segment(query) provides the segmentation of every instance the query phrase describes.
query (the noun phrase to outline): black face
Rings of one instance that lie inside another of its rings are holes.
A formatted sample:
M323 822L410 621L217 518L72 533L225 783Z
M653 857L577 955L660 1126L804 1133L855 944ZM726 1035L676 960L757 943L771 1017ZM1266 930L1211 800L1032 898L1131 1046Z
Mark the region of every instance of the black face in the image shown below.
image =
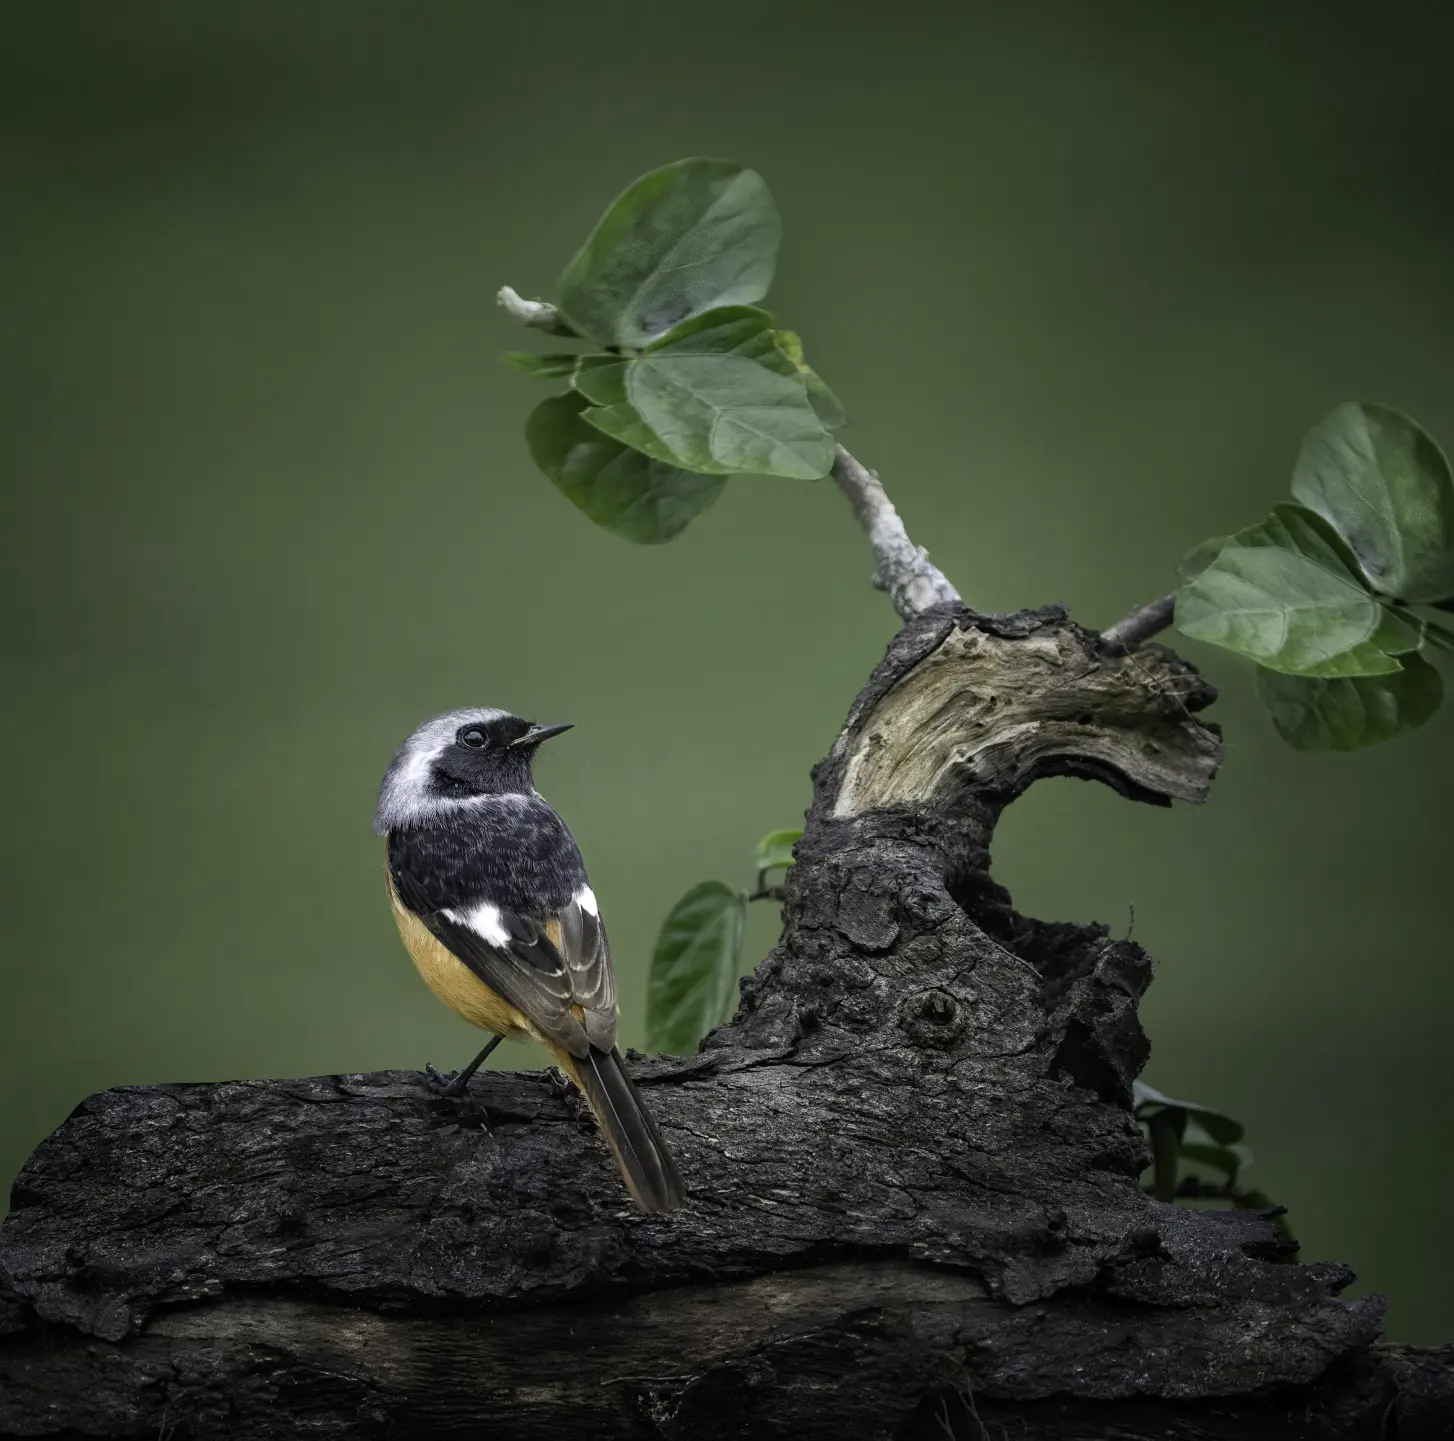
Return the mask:
M529 733L533 724L516 716L502 716L483 724L469 724L461 727L455 737L455 746L474 751L503 750Z
M535 729L532 723L518 717L506 715L484 722L467 723L459 728L453 741L435 761L433 769L434 784L440 794L450 796L513 793L527 793L533 789L531 766L538 743L547 737L543 733L535 743L518 744Z

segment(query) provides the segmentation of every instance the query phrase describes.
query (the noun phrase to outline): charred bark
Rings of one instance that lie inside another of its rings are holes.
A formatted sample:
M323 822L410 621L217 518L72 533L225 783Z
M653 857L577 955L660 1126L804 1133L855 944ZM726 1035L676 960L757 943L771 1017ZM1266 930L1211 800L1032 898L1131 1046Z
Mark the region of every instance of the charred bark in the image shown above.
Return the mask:
M1197 717L1215 694L1190 667L1154 645L1128 655L1051 610L994 618L946 604L909 622L865 687L815 781L815 796L786 890L783 939L744 986L741 1011L690 1059L635 1059L635 1071L680 1159L692 1200L664 1219L634 1213L583 1108L548 1074L485 1073L462 1102L441 1100L416 1073L122 1088L88 1099L26 1164L0 1237L0 1435L79 1437L670 1437L817 1436L1434 1437L1454 1434L1454 1355L1377 1348L1381 1302L1338 1299L1351 1274L1338 1265L1294 1265L1267 1215L1191 1211L1154 1202L1137 1185L1147 1158L1128 1103L1149 1048L1136 1017L1150 958L1099 928L1023 918L989 875L989 846L999 812L1041 775L1100 779L1136 801L1203 800L1220 755L1217 733Z

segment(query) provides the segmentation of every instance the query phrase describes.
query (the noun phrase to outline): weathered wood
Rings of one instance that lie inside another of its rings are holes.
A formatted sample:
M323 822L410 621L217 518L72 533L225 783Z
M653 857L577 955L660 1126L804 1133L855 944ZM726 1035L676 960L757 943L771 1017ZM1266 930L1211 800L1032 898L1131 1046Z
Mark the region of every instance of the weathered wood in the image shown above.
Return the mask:
M1145 801L1202 797L1218 759L1217 735L1197 718L1214 694L1191 669L1157 647L1127 657L1050 610L997 619L946 606L907 625L860 696L832 753L815 771L815 797L787 886L782 941L743 988L743 1009L691 1059L636 1060L636 1074L679 1157L692 1199L681 1214L637 1214L579 1102L549 1074L484 1073L463 1102L442 1101L416 1073L117 1089L89 1099L29 1160L0 1237L0 1436L648 1437L965 1435L1074 1437L1381 1436L1384 1416L1399 1414L1399 1441L1450 1434L1451 1356L1375 1350L1381 1302L1339 1300L1346 1269L1292 1264L1267 1217L1165 1207L1138 1189L1145 1153L1127 1104L1148 1048L1135 1012L1151 971L1144 951L1097 928L1021 918L988 875L989 842L1000 810L1040 774L1083 774Z

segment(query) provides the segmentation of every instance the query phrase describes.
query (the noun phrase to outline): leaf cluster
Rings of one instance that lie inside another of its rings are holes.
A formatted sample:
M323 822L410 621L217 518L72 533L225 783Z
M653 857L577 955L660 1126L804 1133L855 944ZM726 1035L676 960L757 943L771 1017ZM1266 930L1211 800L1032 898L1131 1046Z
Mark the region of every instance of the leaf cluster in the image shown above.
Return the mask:
M1205 541L1182 559L1174 623L1184 635L1228 648L1257 662L1258 691L1280 736L1302 750L1354 750L1424 725L1442 702L1441 675L1421 653L1426 645L1454 650L1454 634L1437 619L1411 607L1454 608L1454 486L1448 462L1434 441L1410 417L1382 405L1347 402L1319 422L1304 439L1292 476L1293 502L1278 503L1266 519L1230 536Z
M1151 1177L1145 1189L1162 1201L1186 1200L1217 1203L1245 1209L1274 1208L1274 1203L1261 1191L1242 1186L1241 1173L1252 1164L1252 1154L1243 1142L1244 1125L1227 1115L1197 1103L1173 1099L1139 1080L1134 1086L1134 1113L1152 1153ZM1279 1223L1279 1230L1286 1236L1286 1227Z
M537 467L593 522L631 541L653 544L670 540L718 499L729 476L741 474L812 480L828 474L835 456L834 429L845 421L841 404L805 360L801 340L757 306L772 282L783 227L775 204L759 174L725 160L691 157L641 176L614 201L559 279L555 329L599 347L579 353L507 353L505 361L524 375L569 381L570 390L539 403L526 423L526 441Z

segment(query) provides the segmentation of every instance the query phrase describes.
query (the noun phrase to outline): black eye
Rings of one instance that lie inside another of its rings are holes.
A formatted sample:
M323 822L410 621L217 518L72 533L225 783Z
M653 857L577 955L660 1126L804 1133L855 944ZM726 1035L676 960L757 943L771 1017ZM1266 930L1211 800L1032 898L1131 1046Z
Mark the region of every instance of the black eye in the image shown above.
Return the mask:
M480 749L485 747L487 743L487 738L484 732L476 727L471 727L460 732L458 738L460 743L472 749Z

